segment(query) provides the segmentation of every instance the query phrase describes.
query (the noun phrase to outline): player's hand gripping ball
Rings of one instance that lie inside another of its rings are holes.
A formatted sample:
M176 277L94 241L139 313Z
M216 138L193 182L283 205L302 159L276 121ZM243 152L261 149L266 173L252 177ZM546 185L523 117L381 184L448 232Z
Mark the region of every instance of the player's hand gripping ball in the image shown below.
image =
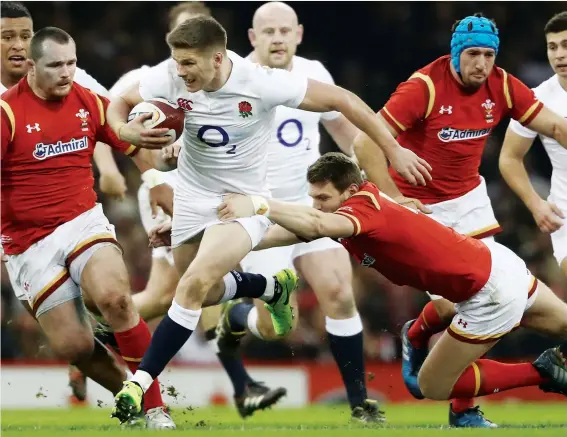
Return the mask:
M138 104L132 109L128 117L128 122L140 115L151 113L153 115L143 122L143 126L148 129L160 128L169 130L162 136L170 137L169 145L178 140L182 133L184 128L184 123L185 117L184 110L177 105L165 99L156 98L151 100L145 101Z

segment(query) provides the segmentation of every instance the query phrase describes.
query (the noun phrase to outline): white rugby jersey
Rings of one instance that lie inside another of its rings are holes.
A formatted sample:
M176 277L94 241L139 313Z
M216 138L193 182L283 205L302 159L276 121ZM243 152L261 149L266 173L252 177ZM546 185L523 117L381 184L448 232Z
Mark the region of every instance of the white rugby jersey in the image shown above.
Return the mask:
M550 159L553 168L551 180L551 191L550 193L552 200L558 204L562 210L567 211L567 150L557 143L554 139L540 135L540 139ZM561 86L556 74L534 89L534 93L540 101L544 103L547 107L561 116L567 118L567 92ZM519 135L528 138L534 138L538 135L535 131L523 126L513 119L510 124L511 129Z
M192 93L187 90L184 81L177 75L175 61L167 60L149 70L143 77L140 84L140 94L143 99L164 98L181 106L185 111L184 143L178 161L179 178L176 190L199 195L220 194L231 192L249 194L270 195L266 178L268 144L277 106L281 105L296 108L304 99L307 88L307 79L287 71L262 67L243 58L231 51L227 51L229 57L234 64L229 78L222 88L214 92L200 91Z
M338 112L319 113L279 106L276 111L275 125L270 138L268 153L268 183L272 196L276 199L293 202L301 201L309 197L308 192L308 185L306 176L308 167L320 157L319 147L320 141L319 121L324 120L332 120L342 115ZM314 79L318 81L334 85L333 77L319 61L309 60L295 55L292 62L292 72L302 77Z
M136 83L140 81L144 73L148 71L150 67L145 65L141 67L130 71L121 76L119 80L115 83L109 91L111 96L119 96Z
M91 76L84 70L78 67L76 69L74 80L76 82L80 85L91 90L98 94L103 96L108 97L109 95L108 91L95 79ZM4 93L7 89L4 85L0 83L0 94Z

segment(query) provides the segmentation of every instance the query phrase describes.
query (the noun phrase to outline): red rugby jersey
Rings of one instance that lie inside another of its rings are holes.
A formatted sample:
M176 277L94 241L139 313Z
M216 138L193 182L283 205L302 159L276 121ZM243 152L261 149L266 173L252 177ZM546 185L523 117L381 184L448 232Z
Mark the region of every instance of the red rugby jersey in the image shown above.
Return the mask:
M2 245L7 254L23 253L29 246L53 232L58 226L71 220L95 206L96 196L91 161L96 142L101 141L128 155L136 154L137 148L118 139L106 122L106 111L109 101L74 82L68 96L61 100L51 101L41 100L30 87L26 76L18 84L2 94L1 107L1 219Z
M367 182L360 186L360 191L343 203L336 213L346 217L353 223L355 230L354 236L340 240L343 245L362 265L374 268L395 284L400 285L408 285L424 291L430 290L456 303L469 299L484 287L490 277L492 258L488 247L480 241L457 233L452 229L444 226L423 214L402 206L382 195L374 184Z
M432 180L424 187L411 185L390 168L391 174L404 196L417 198L426 203L437 203L462 196L478 186L480 182L479 168L484 147L492 130L505 116L510 116L525 125L531 122L544 106L537 99L533 91L516 78L500 68L495 66L485 83L473 93L460 85L450 71L451 57L446 55L419 70L399 86L380 112L385 119L399 134L397 139L402 146L410 149L430 163L433 167Z

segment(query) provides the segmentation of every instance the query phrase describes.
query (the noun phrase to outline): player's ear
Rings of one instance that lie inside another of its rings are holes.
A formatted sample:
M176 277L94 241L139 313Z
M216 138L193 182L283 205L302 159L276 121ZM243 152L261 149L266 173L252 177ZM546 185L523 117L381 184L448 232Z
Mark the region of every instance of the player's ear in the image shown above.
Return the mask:
M349 193L350 196L354 195L355 193L359 191L359 187L358 185L353 183L347 189Z
M35 62L30 58L29 57L26 61L28 65L28 73L31 73L33 76L35 73Z
M304 28L302 24L300 24L298 25L297 36L297 43L298 45L301 44L303 38L304 32Z
M253 29L251 28L249 29L248 30L248 37L250 42L253 48L254 47L256 46L256 37Z
M221 65L224 58L224 54L221 52L217 52L213 55L213 59L216 67L219 68L220 68L220 64Z

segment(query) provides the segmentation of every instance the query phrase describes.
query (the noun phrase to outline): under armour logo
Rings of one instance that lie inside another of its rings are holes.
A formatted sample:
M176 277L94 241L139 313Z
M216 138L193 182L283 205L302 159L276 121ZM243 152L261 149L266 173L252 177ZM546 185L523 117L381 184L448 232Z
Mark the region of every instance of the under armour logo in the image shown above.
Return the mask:
M468 322L464 321L461 319L458 320L458 325L462 325L461 326L466 329L468 324Z
M33 126L29 124L26 126L27 130L27 133L32 133L33 130L40 131L41 131L39 123L35 123Z
M440 114L447 114L451 115L452 113L452 106L444 107L446 106L441 106L440 110L439 111Z

